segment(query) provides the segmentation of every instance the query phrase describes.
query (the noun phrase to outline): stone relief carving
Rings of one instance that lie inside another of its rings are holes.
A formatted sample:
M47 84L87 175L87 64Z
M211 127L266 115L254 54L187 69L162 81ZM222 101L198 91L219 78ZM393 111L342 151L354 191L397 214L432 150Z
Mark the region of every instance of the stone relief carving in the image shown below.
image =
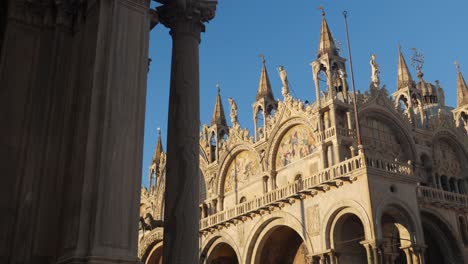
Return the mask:
M313 236L319 235L320 233L320 216L319 207L318 205L314 205L308 208L307 209L307 219L308 225L307 225L309 233Z
M438 166L437 165L439 175L454 176L461 176L461 163L459 158L456 152L453 148L449 143L445 141L439 140L434 146L434 156Z

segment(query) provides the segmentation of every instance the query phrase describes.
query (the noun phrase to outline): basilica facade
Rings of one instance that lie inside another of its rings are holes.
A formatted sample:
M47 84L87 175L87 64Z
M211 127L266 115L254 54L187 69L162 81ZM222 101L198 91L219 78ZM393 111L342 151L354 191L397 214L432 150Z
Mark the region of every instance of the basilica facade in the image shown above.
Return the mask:
M468 87L457 64L457 104L455 108L445 105L444 91L438 82L425 82L421 64L416 63L417 78L413 78L402 52L398 49L398 74L396 87L388 88L380 84L378 63L374 54L370 60L371 80L369 89L363 93L352 93L344 58L338 52L325 17L323 15L317 57L311 64L317 100L313 103L291 97L286 70L280 66L279 73L282 83L282 98L278 101L273 94L265 61L263 58L258 89L253 107L253 132L241 127L238 121L236 101L230 97L230 126L227 121L219 90L217 95L211 124L202 126L200 134L200 200L199 249L200 263L364 263L375 264L406 263L411 264L434 263L468 263ZM163 239L165 172L166 156L159 138L150 169L149 187L142 189L140 209L139 258L146 264L161 263Z

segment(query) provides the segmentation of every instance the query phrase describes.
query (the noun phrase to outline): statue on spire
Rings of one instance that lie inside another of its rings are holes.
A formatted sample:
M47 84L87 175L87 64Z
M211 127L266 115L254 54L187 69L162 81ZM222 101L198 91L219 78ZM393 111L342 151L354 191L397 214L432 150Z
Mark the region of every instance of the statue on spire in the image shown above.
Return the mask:
M325 11L323 10L325 10L324 6L319 6L317 9L321 10L322 16L325 16Z
M370 62L372 74L371 77L372 83L373 83L378 87L380 83L380 79L379 76L380 72L378 64L376 62L376 55L372 53Z
M289 83L287 77L287 73L283 66L280 65L278 68L279 73L281 81L282 81L282 94L285 100L286 101L287 101L292 98L291 97L289 91Z
M238 128L239 127L238 118L237 105L233 98L228 98L228 101L230 105L230 112L231 122L234 128Z

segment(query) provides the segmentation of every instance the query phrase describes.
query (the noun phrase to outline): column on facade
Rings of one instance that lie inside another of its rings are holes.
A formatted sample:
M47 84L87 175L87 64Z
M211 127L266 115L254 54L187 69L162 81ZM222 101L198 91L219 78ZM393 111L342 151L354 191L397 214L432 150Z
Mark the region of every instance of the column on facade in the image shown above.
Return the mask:
M218 212L223 211L223 203L224 197L220 196L218 196L216 206L217 204L217 210Z
M347 126L349 130L352 130L353 128L351 113L352 112L348 111L346 112L347 120Z
M329 260L330 260L329 264L337 264L338 262L336 253L334 251L330 251L328 254Z
M405 247L407 248L401 248L404 252L406 259L406 263L409 264L414 264L413 261L411 252L409 247Z
M326 261L326 254L321 254L320 257L320 262L318 263L323 264L327 264Z
M216 5L216 1L195 2L191 1L187 2L186 1L171 1L157 8L161 23L168 27L173 40L168 123L167 174L165 208L163 257L164 263L198 263L199 237L198 238L199 218L198 204L199 198L199 144L198 140L199 126L200 97L199 90L199 46L201 32L205 30L203 23L213 18Z
M340 76L340 78L342 82L344 101L347 102L348 102L348 89L346 80L347 76L348 75L344 74Z
M374 264L383 264L383 253L381 247L378 243L372 243L371 246L372 250L373 260Z
M372 247L371 246L369 243L362 243L366 251L367 263L368 264L372 264L374 263Z

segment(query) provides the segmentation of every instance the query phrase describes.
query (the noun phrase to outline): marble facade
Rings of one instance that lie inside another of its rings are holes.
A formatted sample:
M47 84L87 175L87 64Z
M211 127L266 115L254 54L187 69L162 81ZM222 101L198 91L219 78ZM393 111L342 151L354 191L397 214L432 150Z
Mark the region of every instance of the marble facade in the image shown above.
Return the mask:
M445 105L443 91L439 84L427 83L418 72L418 80L413 80L401 51L399 49L398 82L393 95L389 96L389 89L380 85L377 55L371 58L371 83L368 91L358 94L355 102L348 89L345 60L337 50L325 16L322 20L318 56L311 64L316 87L316 101L309 103L292 97L289 92L285 69L280 67L283 99L274 100L265 62L263 58L259 85L253 108L254 131L250 132L238 123L235 100L230 98L232 126L227 125L220 93L217 96L211 125L202 125L199 141L199 226L198 263L314 263L318 264L357 263L381 264L400 263L468 263L468 174L468 129L468 88L458 67L458 102L455 108ZM143 191L140 215L142 224L149 217L157 222L154 226L140 224L139 256L144 264L160 263L163 249L164 217L159 214L163 205L159 202L165 191L156 184ZM361 134L357 134L353 103L357 104ZM165 173L150 176L164 183ZM319 82L319 76L330 76L325 82Z

